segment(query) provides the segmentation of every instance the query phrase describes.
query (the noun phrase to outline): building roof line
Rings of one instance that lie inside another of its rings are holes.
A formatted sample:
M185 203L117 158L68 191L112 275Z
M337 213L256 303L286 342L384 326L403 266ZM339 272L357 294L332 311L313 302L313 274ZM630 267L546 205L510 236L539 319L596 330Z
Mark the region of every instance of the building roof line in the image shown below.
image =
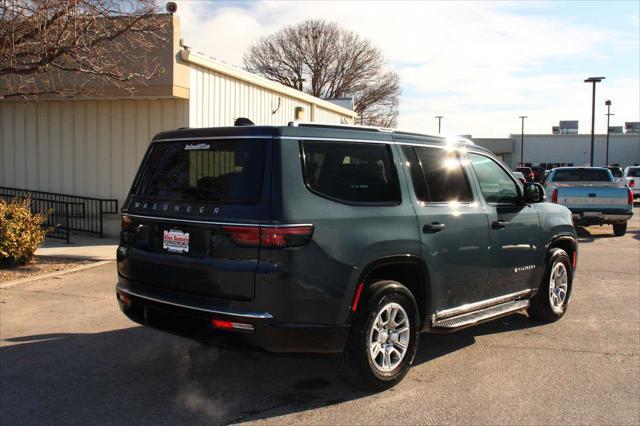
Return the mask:
M270 90L279 94L294 98L304 102L309 103L342 115L348 116L355 119L358 116L356 112L339 106L335 104L286 86L229 65L223 63L200 53L194 52L188 49L181 49L180 54L180 58L184 61L231 77L244 82Z

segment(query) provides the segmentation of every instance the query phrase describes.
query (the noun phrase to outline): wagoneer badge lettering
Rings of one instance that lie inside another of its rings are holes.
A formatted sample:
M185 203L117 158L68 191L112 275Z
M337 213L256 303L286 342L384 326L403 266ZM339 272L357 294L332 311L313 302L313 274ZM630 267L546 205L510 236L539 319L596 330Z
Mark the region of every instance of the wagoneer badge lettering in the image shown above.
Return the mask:
M525 271L529 271L534 269L537 267L534 265L525 265L527 266L518 267L514 268L514 273L518 274L517 273Z
M201 144L189 144L185 145L184 150L205 150L210 149L211 145L209 144L203 143L199 143Z

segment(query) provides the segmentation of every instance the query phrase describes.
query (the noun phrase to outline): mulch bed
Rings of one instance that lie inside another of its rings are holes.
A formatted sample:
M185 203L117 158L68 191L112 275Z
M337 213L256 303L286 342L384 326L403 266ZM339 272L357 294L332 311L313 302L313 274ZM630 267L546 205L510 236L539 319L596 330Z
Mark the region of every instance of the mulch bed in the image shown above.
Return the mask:
M45 256L36 256L29 264L21 266L5 267L0 267L0 283L11 281L34 276L64 270L96 262L93 260L86 260L64 258L60 258Z

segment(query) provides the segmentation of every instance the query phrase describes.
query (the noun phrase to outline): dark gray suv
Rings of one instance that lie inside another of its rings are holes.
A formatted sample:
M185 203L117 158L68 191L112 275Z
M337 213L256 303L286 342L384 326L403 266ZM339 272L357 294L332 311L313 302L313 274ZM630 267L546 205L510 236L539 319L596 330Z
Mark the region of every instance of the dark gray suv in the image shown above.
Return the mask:
M123 209L121 240L117 253L118 276L117 297L122 311L136 322L216 345L258 347L269 351L336 354L341 371L348 380L362 386L384 389L400 381L412 363L421 333L446 333L524 310L535 320L554 321L565 315L570 298L577 257L576 235L568 208L544 202L544 191L538 183L521 184L495 155L467 141L373 128L293 123L283 127L247 126L175 130L156 135L147 151Z

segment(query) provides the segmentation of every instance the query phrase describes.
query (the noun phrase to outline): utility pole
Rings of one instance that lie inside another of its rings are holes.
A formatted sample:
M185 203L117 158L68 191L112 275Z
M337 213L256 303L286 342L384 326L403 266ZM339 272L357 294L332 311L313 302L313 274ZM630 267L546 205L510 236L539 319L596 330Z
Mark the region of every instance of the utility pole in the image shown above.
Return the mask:
M605 166L609 165L609 142L610 122L610 116L616 114L610 113L610 108L612 103L611 100L608 100L604 103L607 107L607 124L606 141L605 162Z
M594 165L594 135L595 113L595 104L596 84L601 81L605 79L605 77L590 77L583 81L586 83L592 83L593 88L592 89L592 116L591 131L590 154L590 166L593 167Z
M434 117L438 119L438 134L442 133L441 132L441 121L443 117L444 116L439 115Z
M520 160L520 166L524 166L524 120L529 117L525 116L518 116L521 120L521 139Z

